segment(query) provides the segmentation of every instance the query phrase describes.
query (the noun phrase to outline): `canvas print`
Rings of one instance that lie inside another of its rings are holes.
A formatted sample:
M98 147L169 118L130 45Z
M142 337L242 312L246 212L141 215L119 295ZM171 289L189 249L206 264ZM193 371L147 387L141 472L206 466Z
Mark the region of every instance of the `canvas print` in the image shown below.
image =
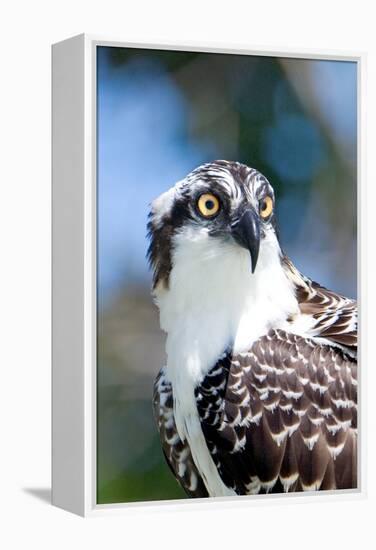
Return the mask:
M97 262L98 287L97 324L97 503L107 503L356 489L358 485L357 400L357 63L346 61L128 48L101 46L97 48Z

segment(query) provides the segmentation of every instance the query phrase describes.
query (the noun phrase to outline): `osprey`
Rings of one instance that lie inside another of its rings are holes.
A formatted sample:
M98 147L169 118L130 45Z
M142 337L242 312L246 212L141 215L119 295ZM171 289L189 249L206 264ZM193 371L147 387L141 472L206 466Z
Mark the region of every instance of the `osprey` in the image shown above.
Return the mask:
M167 334L166 346L167 362L155 381L153 406L165 457L175 476L189 496L198 497L252 494L256 493L343 489L357 487L357 313L356 302L326 289L301 274L281 250L276 229L274 191L267 179L258 171L238 162L216 161L199 167L153 202L148 225L150 240L148 255L153 271L153 293L160 312L160 326Z

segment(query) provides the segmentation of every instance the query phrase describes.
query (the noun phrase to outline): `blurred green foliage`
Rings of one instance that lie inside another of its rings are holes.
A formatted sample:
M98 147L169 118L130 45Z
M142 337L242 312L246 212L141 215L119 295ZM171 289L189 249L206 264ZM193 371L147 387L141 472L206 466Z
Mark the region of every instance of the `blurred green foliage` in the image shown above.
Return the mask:
M132 464L110 481L98 489L98 503L103 504L138 501L177 499L185 498L186 496L183 490L176 481L161 454L161 447L157 434L152 440L151 446L138 459L136 463ZM151 457L159 457L158 463L153 464Z

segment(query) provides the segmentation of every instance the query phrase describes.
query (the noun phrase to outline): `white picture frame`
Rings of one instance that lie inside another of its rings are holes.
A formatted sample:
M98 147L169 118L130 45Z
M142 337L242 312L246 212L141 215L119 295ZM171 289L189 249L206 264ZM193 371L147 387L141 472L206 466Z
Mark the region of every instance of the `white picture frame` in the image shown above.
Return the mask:
M265 506L271 498L279 501L314 500L358 499L366 496L366 456L364 432L366 398L364 390L366 365L361 362L360 377L360 391L359 484L358 489L332 492L279 495L263 495L252 497L207 499L98 505L96 499L96 259L96 47L101 46L132 47L136 48L187 50L191 51L315 59L346 60L357 63L358 71L358 299L362 303L365 289L364 226L364 131L363 88L365 65L365 54L347 54L339 52L281 51L253 49L248 45L243 48L209 44L132 44L82 34L52 46L52 210L53 214L52 295L53 301L52 324L52 501L54 505L83 516L101 513L110 513L121 508L128 511L133 508L166 506L184 508L203 506ZM360 355L362 359L365 344L364 311L362 306L360 324L361 338Z

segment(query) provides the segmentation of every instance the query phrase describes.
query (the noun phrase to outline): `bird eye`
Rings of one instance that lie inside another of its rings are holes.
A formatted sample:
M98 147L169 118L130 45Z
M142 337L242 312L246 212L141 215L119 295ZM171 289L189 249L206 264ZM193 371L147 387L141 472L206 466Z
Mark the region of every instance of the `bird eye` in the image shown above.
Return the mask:
M260 202L260 216L264 219L268 218L271 214L273 210L273 201L271 197L269 196L265 196Z
M209 193L207 193L200 196L198 200L197 205L199 211L201 215L208 218L216 215L219 211L220 205L218 198L214 195Z

